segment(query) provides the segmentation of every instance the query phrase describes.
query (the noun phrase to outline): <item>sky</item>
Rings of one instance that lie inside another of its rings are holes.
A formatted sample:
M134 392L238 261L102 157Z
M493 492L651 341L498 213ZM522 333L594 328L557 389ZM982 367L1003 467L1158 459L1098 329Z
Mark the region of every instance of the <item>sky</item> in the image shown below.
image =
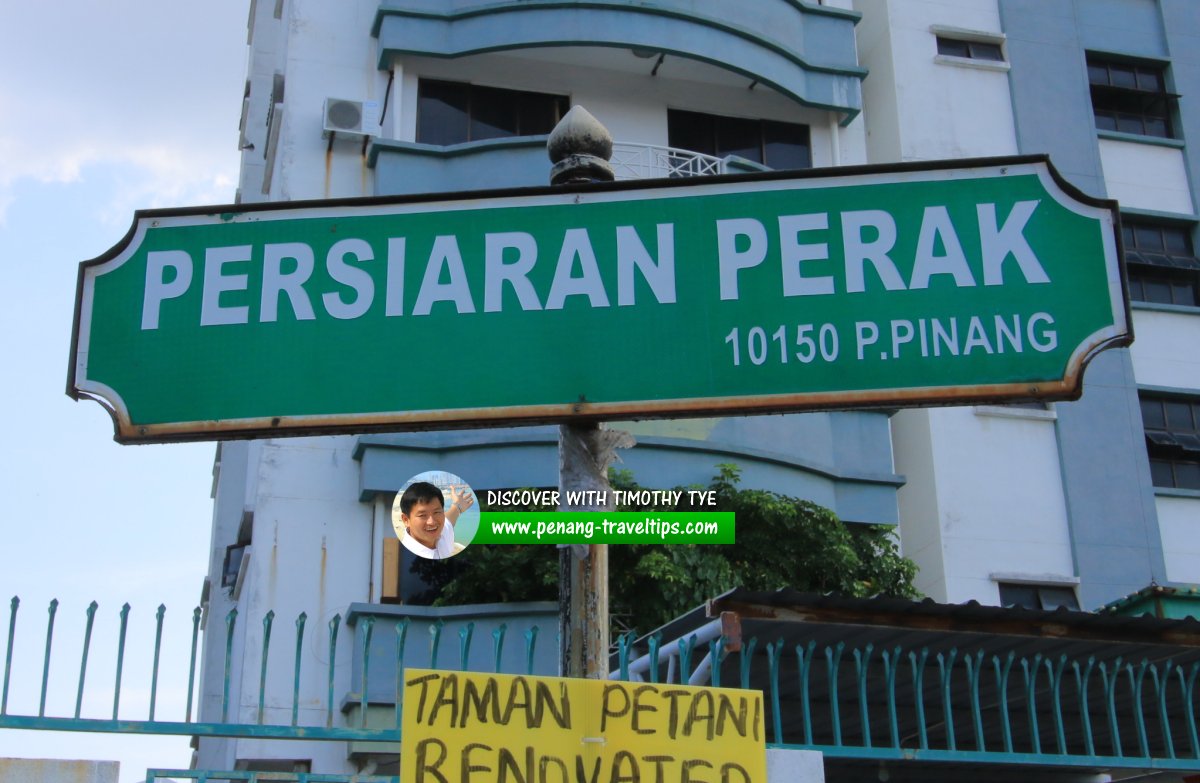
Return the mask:
M7 710L10 715L37 715L51 600L57 598L44 714L67 717L74 713L88 603L97 601L81 715L112 718L121 606L130 603L119 707L121 719L147 719L157 607L166 605L155 718L180 721L184 716L192 615L208 565L214 444L120 446L113 441L112 421L96 402L70 400L65 389L78 264L113 247L129 229L135 209L232 203L238 173L238 127L246 69L248 0L61 0L54 2L0 1L0 375L0 408L6 415L0 438L0 642L9 644L12 598L18 597ZM190 756L188 739L0 730L0 757L120 760L120 783L141 782L148 767L187 768Z

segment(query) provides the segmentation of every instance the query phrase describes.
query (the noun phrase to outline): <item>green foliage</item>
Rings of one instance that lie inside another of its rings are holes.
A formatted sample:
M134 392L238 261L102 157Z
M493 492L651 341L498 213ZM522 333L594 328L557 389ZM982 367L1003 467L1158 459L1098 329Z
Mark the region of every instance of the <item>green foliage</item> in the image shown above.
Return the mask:
M734 587L768 591L788 587L803 591L830 592L859 597L875 595L914 597L915 564L899 554L893 530L885 526L845 525L829 510L810 502L764 490L740 489L738 468L725 464L707 489L716 491L717 508L690 507L686 501L673 508L623 507L619 510L651 511L722 510L736 513L736 545L616 545L609 548L610 611L619 622L644 633ZM558 549L547 546L470 547L455 560L468 560L454 574L429 568L424 575L441 586L439 604L557 599ZM638 489L628 472L614 471L610 478L615 489Z

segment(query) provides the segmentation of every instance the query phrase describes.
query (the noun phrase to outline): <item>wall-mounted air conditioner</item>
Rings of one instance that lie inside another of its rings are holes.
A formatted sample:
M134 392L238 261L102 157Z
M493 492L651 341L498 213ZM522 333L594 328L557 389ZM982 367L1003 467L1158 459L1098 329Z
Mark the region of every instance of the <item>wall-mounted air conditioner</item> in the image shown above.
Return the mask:
M323 138L330 138L331 134L339 135L370 136L379 136L381 117L381 105L379 101L361 101L327 98L324 104L324 113Z

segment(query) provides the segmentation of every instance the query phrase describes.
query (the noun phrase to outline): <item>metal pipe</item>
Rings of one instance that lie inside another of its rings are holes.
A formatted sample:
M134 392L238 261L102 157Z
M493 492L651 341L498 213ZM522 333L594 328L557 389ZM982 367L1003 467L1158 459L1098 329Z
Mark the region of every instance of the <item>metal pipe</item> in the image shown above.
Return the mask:
M712 666L712 655L711 652L705 655L689 678L688 685L704 685L705 681L709 679Z
M710 621L693 632L688 634L687 638L695 637L695 643L704 644L721 635L723 626L721 617ZM657 655L657 662L661 663L664 659L669 662L679 654L679 648L684 639L679 638L658 648ZM645 654L630 662L628 668L631 675L641 675L650 671L651 654ZM619 670L614 670L609 673L610 678L615 677Z

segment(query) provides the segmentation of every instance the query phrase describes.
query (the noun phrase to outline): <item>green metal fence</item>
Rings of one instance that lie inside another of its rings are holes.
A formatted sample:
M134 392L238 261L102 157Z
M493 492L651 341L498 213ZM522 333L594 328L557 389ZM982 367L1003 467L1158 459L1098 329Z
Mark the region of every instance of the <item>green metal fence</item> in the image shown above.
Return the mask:
M1200 770L1200 738L1197 733L1200 649L1184 647L1165 659L1135 646L1089 642L1084 654L1025 652L1015 637L1006 651L992 638L989 649L964 649L931 643L918 646L793 642L804 627L791 625L787 639L730 639L713 625L669 641L654 635L638 647L630 635L617 640L615 677L653 682L685 682L759 689L765 694L769 747L822 750L829 758L976 762L1094 768ZM235 661L234 634L240 619L236 608L206 631L220 635L224 648L219 718L199 720L194 708L202 610L190 613L190 650L185 714L163 718L156 709L165 609L156 612L152 670L134 675L149 686L149 708L145 720L120 717L122 690L131 680L124 668L129 606L120 610L112 709L99 717L81 713L96 606L86 608L73 715L50 715L46 707L58 605L51 601L44 633L32 639L43 651L39 703L21 708L8 704L20 601L11 601L0 708L0 728L337 741L399 743L404 664L418 644L428 646L428 660L436 668L467 669L473 645L489 644L493 671L501 671L505 645L521 645L525 673L534 673L537 626L512 640L501 625L485 639L473 638L474 623L465 623L452 638L440 620L428 624L428 638L414 639L408 617L385 621L359 614L347 640L342 615L334 615L323 628L310 628L305 613L296 616L287 639L280 640L274 611L261 617L261 649L244 651L243 672L254 654L258 656L257 708L251 721L231 714L231 671ZM291 667L290 722L269 722L266 702L287 703L288 694L268 693L268 663ZM298 708L302 681L319 676L326 696L323 722L303 726ZM153 771L158 775L204 780L269 780L244 773ZM335 666L348 647L356 658L350 684L335 677ZM382 703L392 714L384 726L368 725L368 707ZM328 662L320 668L304 652L306 640L328 650ZM298 783L350 780L291 772Z

